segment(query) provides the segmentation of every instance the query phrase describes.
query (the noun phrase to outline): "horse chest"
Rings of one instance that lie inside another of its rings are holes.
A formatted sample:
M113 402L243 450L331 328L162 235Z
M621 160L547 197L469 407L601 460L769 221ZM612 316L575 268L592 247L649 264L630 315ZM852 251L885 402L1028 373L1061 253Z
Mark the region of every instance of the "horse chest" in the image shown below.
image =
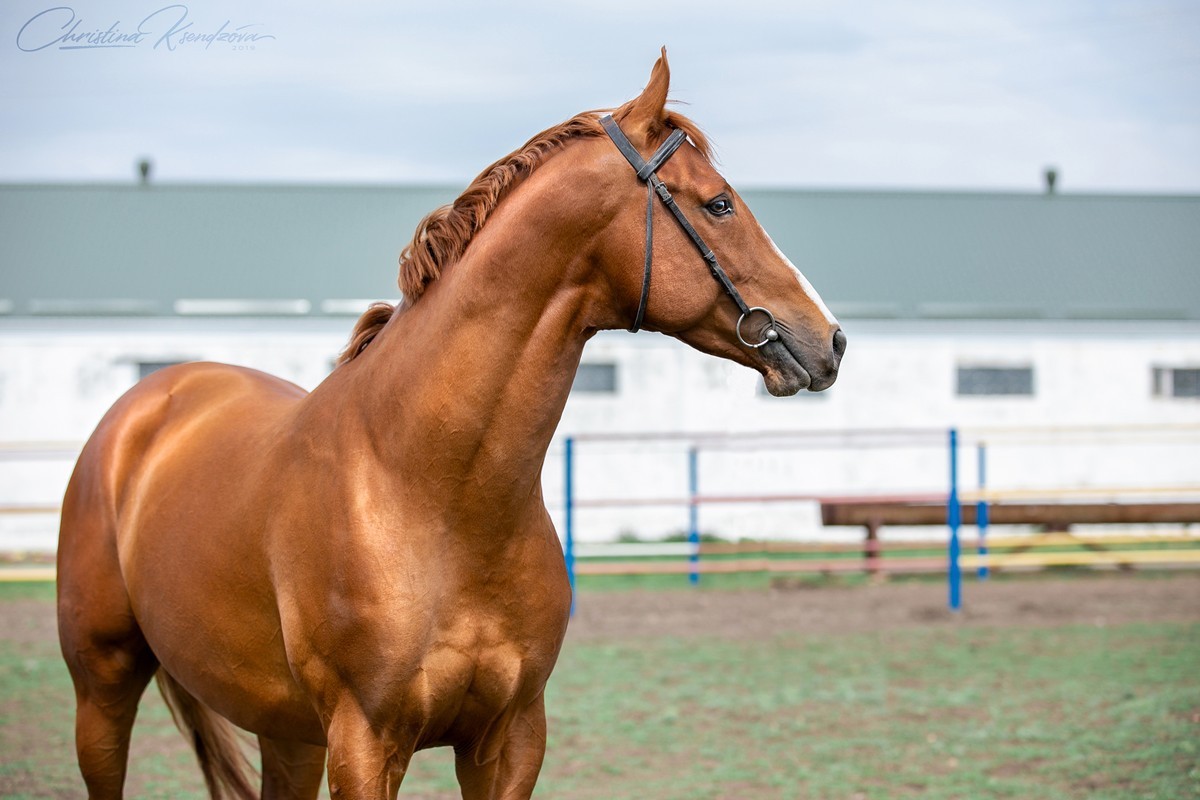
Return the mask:
M414 731L422 746L475 742L486 733L503 728L514 709L524 709L539 696L553 668L566 628L570 598L562 555L552 529L532 524L522 528L523 539L483 554L479 545L496 537L482 538L407 525L383 533L365 524L344 526L348 541L316 558L298 558L287 585L278 592L291 668L326 717L347 694L377 727ZM335 682L345 690L331 694L323 689ZM406 520L402 509L387 518Z
M417 657L373 658L373 668L350 677L345 663L338 670L348 677L357 704L375 726L414 731L418 748L445 745L477 745L503 735L511 718L539 696L545 685L557 655L558 641L519 641L470 629L471 625L460 625L439 634ZM386 652L389 646L380 642L377 656Z
M423 730L422 739L431 744L453 744L472 740L493 727L512 708L523 708L539 695L553 668L566 627L569 593L539 582L533 587L502 586L502 590L485 592L458 588L438 592L423 584L367 600L355 594L327 596L319 612L309 605L304 621L289 631L293 661L311 690L327 684L330 674L346 681L357 702L377 724Z

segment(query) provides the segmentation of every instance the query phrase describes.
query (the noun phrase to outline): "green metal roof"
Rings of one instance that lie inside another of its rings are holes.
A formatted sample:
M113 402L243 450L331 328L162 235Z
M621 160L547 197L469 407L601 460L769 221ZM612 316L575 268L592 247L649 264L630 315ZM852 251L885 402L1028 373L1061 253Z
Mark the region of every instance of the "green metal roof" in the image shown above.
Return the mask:
M66 314L345 313L357 306L335 301L396 298L396 258L423 214L456 195L452 187L191 185L0 185L0 315ZM1172 196L769 190L742 192L778 245L808 275L835 313L843 317L1200 319L1200 196Z

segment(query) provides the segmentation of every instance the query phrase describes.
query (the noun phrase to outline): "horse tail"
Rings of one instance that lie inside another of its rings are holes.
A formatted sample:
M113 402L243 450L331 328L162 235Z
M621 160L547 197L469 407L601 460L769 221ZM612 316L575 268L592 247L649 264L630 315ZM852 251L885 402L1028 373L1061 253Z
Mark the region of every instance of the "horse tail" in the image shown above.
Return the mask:
M161 667L156 674L156 680L177 727L192 744L212 800L259 800L259 795L248 776L253 769L244 753L232 724L204 705L186 690Z

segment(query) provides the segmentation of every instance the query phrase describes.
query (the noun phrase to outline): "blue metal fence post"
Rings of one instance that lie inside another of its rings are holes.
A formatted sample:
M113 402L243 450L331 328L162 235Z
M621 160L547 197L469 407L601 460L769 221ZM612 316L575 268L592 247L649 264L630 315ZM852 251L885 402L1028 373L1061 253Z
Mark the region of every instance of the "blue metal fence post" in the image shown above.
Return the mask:
M573 438L568 436L565 440L565 455L564 459L565 469L564 499L565 519L565 561L571 594L570 614L573 616L575 609L576 583L575 568L574 531L573 450Z
M984 495L986 488L986 443L980 442L977 447L978 463L978 485L980 493L980 497L976 505L976 520L978 531L978 554L981 560L977 570L977 577L981 580L986 580L989 575L989 569L987 563L988 548L986 539L989 525L989 505Z
M698 498L698 448L694 445L688 450L689 490L689 527L688 531L689 553L689 581L693 586L699 583L699 551Z
M958 489L958 430L952 427L949 431L949 445L950 467L949 494L947 504L947 520L950 531L948 554L949 609L957 612L961 607L961 582L959 529L961 522L961 512Z

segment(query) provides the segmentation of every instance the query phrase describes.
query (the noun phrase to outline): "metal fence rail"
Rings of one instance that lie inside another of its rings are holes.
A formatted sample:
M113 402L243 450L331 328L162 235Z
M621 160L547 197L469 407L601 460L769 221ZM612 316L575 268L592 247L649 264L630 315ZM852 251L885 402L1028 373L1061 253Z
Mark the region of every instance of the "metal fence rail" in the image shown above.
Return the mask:
M1045 547L1051 540L1015 542L1010 538L987 540L992 524L1032 524L1063 530L1080 523L1200 523L1200 484L1138 485L988 486L989 449L1035 445L1076 450L1100 446L1192 443L1200 463L1200 425L1126 425L1039 428L895 429L729 433L604 434L568 437L565 442L564 522L566 559L573 586L576 574L686 574L693 585L706 573L731 572L946 571L949 607L956 610L962 606L962 569L975 569L978 578L987 579L990 569L1059 566L1193 565L1200 562L1195 538L1184 529L1174 533L1126 534L1123 551L1110 549L1118 540L1098 541L1075 536L1072 553ZM774 450L853 448L865 456L898 447L942 448L949 466L946 484L921 492L842 496L792 492L732 494L699 490L700 452L716 457L722 452L768 448ZM700 542L699 513L703 506L819 502L825 524L861 525L868 531L863 545L778 546L764 543L719 545ZM686 447L687 496L597 497L576 496L579 445L669 442ZM678 560L650 558L602 559L592 546L582 556L576 543L577 514L594 508L686 507L687 511L687 547L672 551ZM932 552L900 558L886 555L898 547L914 550L912 544L882 545L877 534L882 524L944 525L948 534L941 559ZM960 461L966 448L974 448L976 486L970 490L960 482ZM968 543L976 552L964 555L963 525L974 524L979 534ZM862 558L815 559L814 553L850 553L857 548ZM783 552L806 553L809 558L783 558Z

